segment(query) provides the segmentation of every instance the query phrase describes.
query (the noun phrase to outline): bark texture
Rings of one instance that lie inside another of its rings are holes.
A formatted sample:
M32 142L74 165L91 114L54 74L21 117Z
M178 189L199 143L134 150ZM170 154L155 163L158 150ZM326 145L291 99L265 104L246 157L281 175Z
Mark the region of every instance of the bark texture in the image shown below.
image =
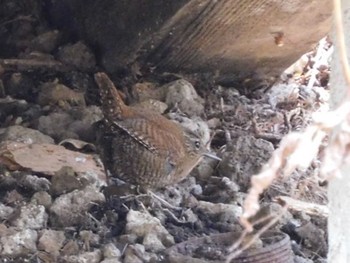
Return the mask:
M102 62L108 72L115 72L126 66L137 62L146 69L155 69L159 71L213 72L228 74L241 78L257 74L278 75L304 53L308 51L324 36L330 31L332 2L328 0L307 1L301 0L183 0L179 1L163 0L131 0L127 1L103 0L99 1L85 0L65 0L57 1L51 0L55 23L64 26L74 30L100 51Z
M328 192L329 199L330 213L328 224L329 236L329 249L328 262L333 263L345 263L350 262L350 184L350 180L349 176L350 172L350 165L346 164L341 167L340 168L342 175L340 178L334 178L330 180ZM331 83L332 91L332 107L335 108L344 98L346 93L349 88L345 80L344 73L341 64L342 62L337 51L337 40L334 32L333 37L336 45L332 63ZM349 61L350 47L350 33L348 29L350 26L350 2L347 0L342 0L342 10L346 47ZM334 130L334 134L336 134L338 130Z

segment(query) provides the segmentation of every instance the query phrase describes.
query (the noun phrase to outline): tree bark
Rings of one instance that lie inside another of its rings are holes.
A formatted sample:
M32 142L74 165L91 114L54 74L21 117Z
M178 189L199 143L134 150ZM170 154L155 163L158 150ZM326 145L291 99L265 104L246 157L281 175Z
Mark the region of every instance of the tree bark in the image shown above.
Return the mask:
M338 178L332 178L329 183L328 191L330 212L328 222L329 244L328 262L335 263L345 263L350 262L350 181L349 177L350 171L350 164L345 164L339 167L342 176ZM331 82L332 94L331 101L331 105L334 110L343 100L349 88L346 82L344 72L342 68L342 63L344 63L339 56L339 45L335 32L333 38L335 45L335 51L333 55L332 65ZM346 0L342 0L342 13L347 55L349 61L350 47L350 33L348 29L350 28L350 1ZM336 128L333 132L333 136L338 132Z

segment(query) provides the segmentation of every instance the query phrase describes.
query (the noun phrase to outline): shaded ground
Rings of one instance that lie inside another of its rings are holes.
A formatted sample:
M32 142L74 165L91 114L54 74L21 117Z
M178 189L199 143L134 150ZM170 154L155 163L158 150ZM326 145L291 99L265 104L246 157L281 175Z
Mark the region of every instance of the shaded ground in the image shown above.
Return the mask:
M205 159L182 183L159 190L156 195L169 203L160 202L157 197L139 193L130 186L107 187L107 180L95 146L92 124L102 118L96 84L93 80L93 73L103 69L99 67L97 53L80 40L67 38L63 32L50 28L39 6L28 16L26 6L13 1L7 1L8 5L0 7L5 14L1 25L0 76L0 252L1 262L185 262L193 257L222 261L227 254L225 248L232 243L231 238L208 249L207 241L191 239L223 233L243 231L238 221L242 211L241 206L249 186L250 177L257 173L279 143L282 136L290 131L301 130L310 122L312 112L325 108L328 97L328 63L319 64L315 73L311 70L316 51L312 51L301 59L299 67L292 68L280 83L273 86L251 80L238 85L209 74L183 75L167 73L160 75L143 75L135 69L129 74L112 76L118 88L122 90L128 103L151 107L183 125L201 134L204 142L211 140L212 149L223 159L219 162ZM295 262L325 262L327 247L326 219L324 215L289 209L273 228L290 236ZM316 159L309 170L295 172L291 178L280 177L261 198L263 208L253 220L283 213L282 205L274 199L278 196L287 196L310 203L327 204L326 191L317 181L319 163ZM196 247L184 252L173 245L189 240ZM253 244L256 249L267 245L261 240ZM310 76L316 76L315 84L308 86ZM260 229L263 225L257 224L255 229ZM322 49L330 48L327 43Z

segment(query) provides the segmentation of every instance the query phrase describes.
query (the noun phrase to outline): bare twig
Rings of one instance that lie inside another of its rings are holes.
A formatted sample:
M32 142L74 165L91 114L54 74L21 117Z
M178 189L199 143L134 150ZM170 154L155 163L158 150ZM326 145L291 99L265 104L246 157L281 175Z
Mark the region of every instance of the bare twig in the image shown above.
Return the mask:
M177 211L181 211L182 209L181 207L177 207L172 205L168 202L162 198L158 196L154 193L152 191L148 190L148 192L150 195L151 196L159 201L168 208L171 209L173 209Z
M1 67L6 71L25 71L42 70L51 71L64 72L71 71L72 69L73 68L69 66L62 63L58 61L53 60L49 60L27 59L0 59L0 67Z
M327 206L310 203L298 200L285 196L279 196L275 198L275 199L278 203L283 205L287 205L288 209L291 210L299 212L302 211L308 214L320 216L327 218L328 218L329 213L329 209Z
M17 21L22 21L20 20L24 21L35 22L36 20L30 15L26 16L19 16L13 19L5 21L1 23L0 22L0 27L2 27Z

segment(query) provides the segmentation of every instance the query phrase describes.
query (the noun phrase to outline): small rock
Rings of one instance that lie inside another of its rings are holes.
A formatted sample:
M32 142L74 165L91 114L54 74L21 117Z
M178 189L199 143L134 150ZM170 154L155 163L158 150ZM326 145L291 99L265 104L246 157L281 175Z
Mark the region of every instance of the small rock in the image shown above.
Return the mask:
M71 255L75 255L79 253L80 249L78 244L76 240L69 240L64 246L61 251L62 251L62 255L67 256Z
M196 135L201 139L203 145L207 145L210 139L210 130L206 122L204 122L201 118L197 117L189 118L182 116L176 113L169 113L167 116L172 120L176 122L182 126L185 129L190 131Z
M62 195L56 198L50 209L51 215L50 219L52 224L56 226L63 226L67 227L70 226L79 225L82 221L85 216L85 214L91 206L95 203L104 203L105 199L104 195L95 188L96 187L88 186L81 190L76 190L67 194Z
M30 229L27 229L20 231L10 235L0 237L0 246L2 246L1 256L10 256L14 257L31 253L35 253L37 250L36 244L38 236L37 232L34 230Z
M3 221L7 220L12 213L13 213L14 209L12 207L4 205L3 203L0 203L0 220Z
M124 263L138 263L149 262L143 257L146 257L145 247L143 245L139 244L134 244L136 245L131 245L126 248L124 255Z
M192 188L192 189L191 193L196 196L198 196L202 194L203 193L203 189L201 185L197 184Z
M165 247L162 242L159 238L157 233L148 233L148 234L144 236L142 244L150 251L157 252L165 250Z
M60 38L60 34L58 30L53 30L41 34L31 40L30 47L33 50L42 52L47 53L51 53L58 45L58 43Z
M151 110L158 113L162 114L167 110L168 106L166 103L157 100L149 99L144 101L143 101L139 103L131 105L134 107L137 107L141 109L146 109Z
M11 221L11 225L17 227L21 229L40 229L46 227L48 218L48 216L45 210L45 207L41 205L29 204L17 208L19 209L16 212L17 217L12 220Z
M257 213L251 219L252 222L257 222L259 219L272 217L276 215L282 215L281 217L276 224L283 225L283 226L287 224L293 220L293 217L291 213L287 211L284 211L283 207L280 205L276 203L270 202L272 203L266 203L261 205L261 207ZM265 222L256 225L256 229L262 227L267 223Z
M72 138L76 138L79 136L75 135L72 135L72 137L67 129L68 125L74 121L72 115L71 117L68 113L60 112L54 112L46 116L41 116L38 121L38 125L37 129L40 131L53 137L55 140L60 141L69 137Z
M110 258L119 259L121 256L121 252L113 243L110 243L103 245L102 249L104 258L106 259Z
M31 144L35 144L33 143L40 144L46 143L53 144L54 140L50 137L46 135L45 135L38 131L33 129L27 128L17 125L2 129L0 129L0 141L16 141Z
M35 106L29 104L27 101L23 100L17 100L10 98L12 97L1 98L2 88L2 83L0 79L0 122L2 123L6 123L4 122L8 121L9 116L15 118L17 123L17 120L22 118L26 120L27 122L26 114L27 110Z
M168 187L163 191L159 193L158 192L158 196L164 200L167 200L167 202L174 206L178 207L180 206L182 202L184 197L183 195L182 188L177 186L178 185L173 185L175 186L170 186Z
M198 116L202 115L204 111L204 107L203 105L204 101L197 93L192 84L187 81L183 79L180 79L167 84L161 87L167 90L166 99L165 103L172 107L177 106L181 111L185 113L189 116Z
M71 167L62 167L60 170L55 173L51 180L52 185L51 190L52 190L52 194L57 195L59 195L70 192L77 189L82 189L86 184L86 182L81 181L77 176L77 175Z
M198 221L198 216L194 213L192 209L187 209L183 214L184 218L185 216L186 222L194 223Z
M253 175L258 173L263 165L268 161L271 156L274 149L273 145L271 142L261 139L257 139L253 136L249 135L246 135L233 138L227 145L226 151L223 155L222 160L219 165L219 171L221 176L224 176L229 178L240 186L243 191L245 191L249 188L250 184L250 179Z
M222 182L223 185L227 191L228 191L235 194L235 196L240 189L239 185L233 181L226 177L223 177L221 182Z
M236 205L220 203L214 203L203 201L199 201L197 207L195 208L205 215L213 217L217 221L228 223L237 223L240 216L242 216L242 211L243 213L242 207Z
M58 60L66 64L74 67L80 70L87 71L91 70L95 67L96 63L95 57L91 50L84 44L80 41L74 44L70 44L59 48L58 54L57 56Z
M51 184L49 180L43 177L39 177L34 175L23 175L19 182L19 185L30 190L38 192L39 191L48 191L50 188Z
M63 231L58 231L47 229L49 230L43 230L39 239L38 244L38 249L46 252L56 257L58 256L61 248L65 240L65 235Z
M12 190L12 191L7 192L4 198L3 202L8 204L17 205L21 203L24 199L23 195L22 195L18 192L16 190Z
M67 126L67 130L74 134L77 134L79 139L83 140L91 142L95 140L95 135L94 130L92 126L92 124L102 119L102 113L101 109L95 106L87 106L89 107L79 108L72 108L69 113L74 117L74 121Z
M152 99L160 101L165 101L166 94L167 90L162 87L158 88L156 88L155 84L150 82L143 82L141 83L137 83L133 86L132 87L131 92L133 97L138 103Z
M100 236L98 234L94 234L92 231L86 230L82 230L84 231L80 231L79 235L81 239L82 240L83 240L85 246L88 250L90 247L90 246L95 247L100 245Z
M299 85L297 84L284 84L280 83L271 87L266 95L269 99L269 102L272 107L275 108L280 104L285 102L292 103L292 102L296 103L298 99L299 95Z
M31 199L31 203L38 205L42 205L43 206L47 209L51 206L52 202L52 197L47 192L43 191L35 192Z
M193 176L195 176L198 180L202 180L203 181L207 180L212 176L214 172L214 168L212 166L207 160L209 158L206 158L197 165L193 170Z
M120 263L122 262L118 259L120 258L115 257L117 258L111 258L105 259L99 263Z
M84 93L75 91L69 88L62 84L55 82L48 82L43 84L42 84L40 88L40 92L38 96L38 104L42 106L51 105L58 105L63 108L68 109L72 106L85 106L85 102Z
M15 232L14 230L10 228L10 229L4 224L0 223L0 237L3 236L9 235Z
M32 99L36 97L33 94L33 92L36 88L32 78L29 76L25 74L18 72L16 72L11 74L11 76L7 82L5 82L5 84L6 94L18 99L23 99L27 101L34 100ZM11 111L12 114L16 112L17 111ZM27 106L28 108L28 103ZM23 104L22 107L24 106Z
M247 196L247 193L240 192L236 192L238 193L235 193L235 204L240 205L238 206L243 206Z
M93 250L95 251L82 253L78 255L65 256L62 260L67 263L100 263L102 258L102 254L100 250L98 249Z
M164 190L157 193L157 195L168 202L172 205L178 207L182 206L182 204L187 197L193 196L194 191L195 192L201 192L201 186L196 183L196 179L192 176L189 176L184 180L175 185L167 186Z
M308 223L300 227L296 228L295 232L299 237L299 238L303 240L303 243L305 246L313 251L317 251L318 254L323 257L326 257L328 248L326 239L324 231L309 221Z
M94 171L87 171L83 173L79 173L79 180L85 184L88 184L94 186L99 189L104 186L107 186L107 181L105 175L101 176L101 174L97 173Z
M61 141L65 139L70 139L74 138L89 141L93 141L95 136L92 124L102 118L102 112L98 107L94 106L90 106L82 109L80 108L73 108L68 112L54 112L46 116L41 116L39 119L39 123L37 128L42 132L51 136L57 140L57 141Z
M127 234L134 234L139 237L143 239L143 244L147 250L154 252L158 252L163 250L167 247L174 244L174 238L168 232L161 224L158 218L153 217L149 213L130 210L127 216L126 231Z
M139 237L135 234L123 234L118 237L118 241L122 244L124 245L131 244L135 244L138 238Z
M221 124L221 120L219 118L215 118L215 117L213 118L208 120L207 122L208 126L210 129L214 129L218 128Z

